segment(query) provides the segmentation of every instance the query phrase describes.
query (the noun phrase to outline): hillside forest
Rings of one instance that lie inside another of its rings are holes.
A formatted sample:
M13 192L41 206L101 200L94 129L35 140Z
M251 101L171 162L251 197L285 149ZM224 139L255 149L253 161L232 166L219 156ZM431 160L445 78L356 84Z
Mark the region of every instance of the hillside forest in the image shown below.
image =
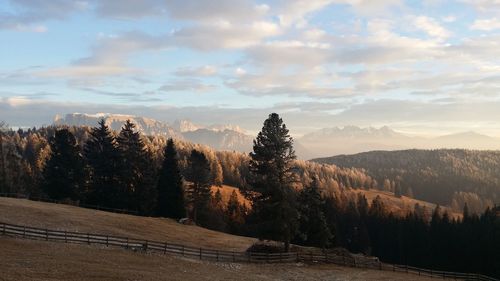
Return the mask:
M498 197L498 181L493 175L496 154L449 154L445 151L427 152L438 156L426 158L438 163L425 172L407 165L398 170L392 169L376 160L360 165L353 165L345 159L341 166L296 160L292 139L278 114L270 114L254 143L253 150L249 155L227 151L216 151L205 146L158 136L144 136L137 132L133 123L127 121L119 131L112 131L102 121L94 127L76 127L54 126L13 131L3 126L0 136L0 193L19 193L66 201L73 204L88 204L136 211L139 215L178 218L189 217L196 223L211 229L283 242L283 251L290 251L290 243L323 248L343 247L352 252L377 256L383 261L444 270L475 272L500 276L500 209L494 205ZM418 204L412 206L403 214L396 214L378 197L369 202L364 195L350 192L354 189L391 191L396 196L415 197L453 207L463 213L462 218L455 218L438 205L433 211ZM224 201L219 190L212 192L211 186L236 186L252 205L243 204L234 191L228 200ZM401 157L403 162L412 163L413 158ZM478 165L461 167L470 161ZM448 155L458 158L445 161ZM487 158L486 164L478 164Z

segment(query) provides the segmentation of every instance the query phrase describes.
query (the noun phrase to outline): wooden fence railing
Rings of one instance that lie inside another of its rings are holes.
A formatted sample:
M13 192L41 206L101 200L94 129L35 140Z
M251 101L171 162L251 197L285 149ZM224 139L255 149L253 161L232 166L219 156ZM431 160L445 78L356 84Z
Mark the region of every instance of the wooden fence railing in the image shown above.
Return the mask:
M270 253L261 253L241 252L211 249L201 248L166 242L161 242L125 237L89 233L55 230L10 224L0 222L0 235L19 237L29 239L64 242L66 243L91 244L120 247L136 251L149 252L153 252L161 254L172 254L204 260L231 262L248 262L277 263L296 262L329 263L346 266L407 273L434 278L467 280L490 281L500 281L497 279L478 274L461 273L424 269L408 266L382 263L375 259L367 257L349 256L338 255L325 252L321 254L310 252Z
M50 198L35 196L28 195L20 193L0 193L0 197L4 197L22 199L26 199L34 201L61 204L74 206L91 209L100 210L104 211L117 213L124 214L138 215L137 211L128 210L124 209L117 209L99 206L95 205L85 204L78 203L72 204L66 201L50 199Z

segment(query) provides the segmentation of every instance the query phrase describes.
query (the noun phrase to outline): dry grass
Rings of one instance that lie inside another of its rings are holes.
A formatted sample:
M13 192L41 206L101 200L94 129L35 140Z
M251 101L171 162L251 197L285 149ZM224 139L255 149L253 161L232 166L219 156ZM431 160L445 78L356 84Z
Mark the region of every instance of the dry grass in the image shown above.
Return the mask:
M35 280L83 280L93 281L110 280L214 280L380 280L428 280L417 276L400 273L358 269L328 265L282 264L242 264L210 262L186 259L175 257L131 252L122 249L60 243L28 240L0 237L0 280L4 281Z
M421 207L425 206L430 215L436 204L411 198L410 197L402 196L399 198L394 196L394 193L390 192L377 190L373 189L367 190L353 189L352 192L357 193L361 193L365 195L369 203L378 196L380 196L385 204L389 207L392 212L396 214L406 215L409 210L413 210L416 203L418 203ZM457 218L462 217L460 213L455 212L449 208L441 206L442 210L447 210L449 214L453 217Z
M257 240L254 238L237 236L205 229L200 227L180 224L170 219L134 216L87 209L65 205L37 202L22 199L0 198L0 221L8 223L60 230L96 233L132 237L157 241L164 241L198 247L223 249L227 250L244 251Z

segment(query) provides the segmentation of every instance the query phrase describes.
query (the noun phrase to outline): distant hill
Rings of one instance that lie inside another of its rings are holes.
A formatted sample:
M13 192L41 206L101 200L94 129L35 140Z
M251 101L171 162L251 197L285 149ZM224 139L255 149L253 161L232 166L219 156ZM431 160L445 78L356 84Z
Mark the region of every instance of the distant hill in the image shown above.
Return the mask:
M171 125L167 123L144 117L129 115L101 113L94 114L76 113L71 114L67 114L63 117L57 115L54 120L54 125L89 126L96 126L99 120L104 119L106 124L113 130L119 131L126 120L130 120L137 125L137 129L145 135L170 137L210 146L215 149L244 152L248 152L251 150L253 137L245 134L243 130L237 126L231 125L223 125L217 124L204 127L200 125L195 124L188 120L177 120Z
M346 126L342 128L338 127L322 129L305 135L297 140L311 152L311 158L331 155L352 154L377 150L429 149L453 148L458 149L487 149L491 150L500 149L500 139L495 138L473 132L465 132L441 136L433 138L429 138L410 136L396 131L386 126L379 128L367 127L369 128L362 128L355 126Z
M485 206L500 202L500 151L478 151L454 149L443 149L439 150L414 150L392 151L377 151L348 155L343 155L314 159L315 163L332 164L346 168L360 168L377 180L380 188L384 189L383 184L387 185L390 189L400 188L403 194L410 192L415 198L443 205L450 205L456 208L462 208L465 201L476 211L482 210ZM392 179L388 184L386 179Z

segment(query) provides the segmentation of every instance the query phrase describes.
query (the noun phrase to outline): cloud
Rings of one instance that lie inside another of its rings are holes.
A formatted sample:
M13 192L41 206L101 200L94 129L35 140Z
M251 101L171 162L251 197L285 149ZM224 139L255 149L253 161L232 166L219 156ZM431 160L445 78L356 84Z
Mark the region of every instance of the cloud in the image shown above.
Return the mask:
M496 18L492 18L488 19L485 19L475 20L471 26L470 29L474 30L489 31L500 29L500 19Z
M416 27L417 28L427 33L429 36L434 37L440 39L446 39L450 37L451 33L439 24L435 19L425 16L419 16L414 19L414 23Z
M172 36L173 43L178 46L182 46L203 51L207 51L221 49L244 48L256 45L266 38L276 36L281 33L279 26L271 22L265 21L259 21L246 24L235 24L225 21L221 21L216 23L199 25L183 28L174 32Z
M100 0L102 1L97 1L96 5L95 10L98 15L106 18L129 19L140 19L142 18L158 16L166 14L166 8L165 1L159 0L143 0L139 1L133 0Z
M206 66L196 67L182 67L177 69L174 74L178 76L212 76L217 74L217 69L215 66L209 65L204 65Z
M199 92L210 92L216 90L218 86L203 83L203 82L197 79L186 79L182 79L172 80L168 83L162 86L157 90L167 92L180 92L184 91Z
M102 77L127 74L138 74L143 72L144 70L131 67L127 63L128 58L135 53L149 51L167 49L170 45L169 38L164 36L154 36L141 32L128 32L118 36L106 36L98 38L97 43L92 47L90 56L73 61L70 65L59 67L55 67L39 71L34 74L44 77L64 77L69 78Z
M0 13L0 29L10 29L22 31L30 30L36 32L44 32L45 27L36 24L48 20L62 20L66 18L70 15L76 12L85 10L87 6L84 1L61 0L53 0L49 1L37 0L19 0L15 1L9 1L12 7L12 11Z

